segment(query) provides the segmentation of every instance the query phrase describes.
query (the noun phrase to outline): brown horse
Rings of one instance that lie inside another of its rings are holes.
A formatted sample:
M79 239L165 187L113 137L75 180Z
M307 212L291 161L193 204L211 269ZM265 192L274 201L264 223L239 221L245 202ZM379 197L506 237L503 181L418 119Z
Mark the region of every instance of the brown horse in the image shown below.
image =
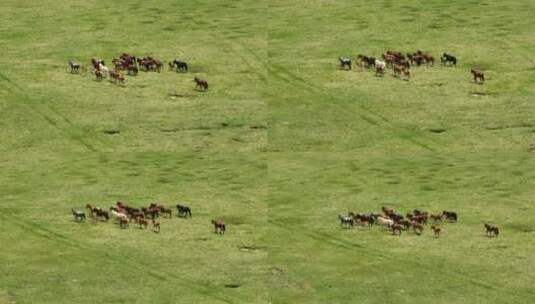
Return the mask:
M207 81L199 78L195 76L194 79L195 84L196 82L196 88L200 89L204 91L206 91L208 89L208 85Z
M139 227L141 230L143 225L146 230L147 228L149 223L148 222L145 218L138 217L137 220L138 225L139 223Z
M485 78L484 74L481 70L474 68L472 68L471 71L472 74L474 79L474 82L477 83L483 84L485 80Z
M443 215L441 214L431 214L430 216L431 220L433 220L435 222L441 222L443 218Z
M398 77L402 74L404 69L401 65L395 64L393 66L393 75L394 77Z
M214 233L224 234L226 230L226 227L224 222L223 221L215 220L211 220L211 222L214 226Z
M402 230L404 230L404 226L399 224L395 224L391 225L392 234L394 235L396 234L401 235Z
M490 225L486 223L484 223L484 225L486 229L486 235L489 237L493 237L491 236L497 237L499 234L499 228L496 226Z
M127 219L122 217L117 219L119 219L119 222L120 228L124 228L123 229L128 227L129 225L129 223Z
M423 231L424 230L423 225L422 225L419 223L415 222L411 222L411 226L414 232L418 235L420 235Z
M406 67L403 69L403 73L407 80L409 80L411 76L410 68Z
M432 231L433 229L434 235L434 236L438 238L440 236L441 232L441 228L439 227L437 227L433 225L434 226L431 226Z
M98 70L95 70L95 76L97 81L101 81L104 77L104 73L103 75L102 71Z
M110 71L109 73L110 77L110 81L112 81L116 84L124 84L125 79L124 77L120 72L116 71Z
M103 210L99 207L94 207L90 204L88 204L87 203L86 208L90 210L91 217L96 219L100 218L106 221L109 220L109 214L107 211Z
M161 213L167 217L172 218L172 210L169 208L167 208L163 206L158 206L159 210L160 208L160 213Z
M152 229L155 233L159 233L160 231L160 223L156 221L153 218L152 223Z

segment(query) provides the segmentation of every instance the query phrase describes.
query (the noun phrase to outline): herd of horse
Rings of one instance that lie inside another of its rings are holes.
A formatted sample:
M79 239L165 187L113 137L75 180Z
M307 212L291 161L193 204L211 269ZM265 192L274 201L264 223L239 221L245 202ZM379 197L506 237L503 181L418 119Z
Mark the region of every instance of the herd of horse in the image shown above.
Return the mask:
M439 238L443 230L442 224L446 222L455 223L459 220L456 212L443 210L442 213L433 214L423 210L415 209L410 213L408 213L404 216L398 213L392 208L388 208L383 206L380 213L360 213L350 212L346 215L341 214L338 216L341 226L345 228L352 228L356 226L372 227L374 225L381 226L391 231L393 235L401 235L402 231L408 231L412 230L416 235L420 235L425 231L424 227L429 223L435 237ZM490 224L484 223L486 230L486 235L490 237L497 237L499 234L499 228Z
M419 50L415 51L417 52L403 54L401 51L388 50L386 53L382 54L380 58L360 54L356 57L355 62L359 67L369 69L375 69L375 76L384 76L386 72L387 68L391 68L393 73L392 75L397 78L404 76L406 80L409 80L411 76L411 67L424 65L429 66L434 66L435 62L435 57L429 53ZM458 61L456 56L444 52L440 58L442 66L457 66ZM338 57L339 68L343 70L351 70L353 62L351 58L343 57ZM472 68L471 71L475 83L482 84L485 80L484 73L478 68Z
M138 225L140 229L147 229L151 225L151 230L159 234L161 226L159 218L173 218L173 210L162 205L153 203L146 207L133 207L119 201L113 206L106 210L90 204L85 205L89 215L94 222L101 221L107 222L111 219L115 219L119 225L120 228L124 229L129 227L130 223L134 222ZM177 217L188 218L192 218L192 213L190 207L180 204L176 204ZM224 222L220 220L211 220L215 233L224 234L226 230L226 226ZM72 214L76 222L82 222L86 220L86 212L72 208Z
M113 58L112 61L113 69L110 70L103 59L94 56L90 61L92 67L91 72L95 75L96 81L101 81L106 78L116 84L125 84L125 74L131 76L137 76L140 71L160 73L164 65L163 61L150 56L142 57L137 57L134 55L123 53L117 58ZM188 72L188 64L184 61L178 59L174 59L168 62L169 70L177 72ZM69 69L71 74L79 74L85 70L84 66L80 63L72 60L68 60ZM195 76L194 81L196 84L196 88L205 91L208 89L208 82Z

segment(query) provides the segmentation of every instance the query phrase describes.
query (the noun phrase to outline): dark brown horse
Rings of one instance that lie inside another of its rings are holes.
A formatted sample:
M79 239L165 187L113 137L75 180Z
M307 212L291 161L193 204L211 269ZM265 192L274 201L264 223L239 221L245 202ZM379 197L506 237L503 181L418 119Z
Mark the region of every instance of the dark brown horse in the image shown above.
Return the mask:
M182 205L178 204L176 205L177 211L179 216L184 217L192 217L191 209L187 206Z
M489 237L493 237L491 236L497 237L499 234L499 228L496 226L490 225L486 223L484 223L484 225L486 229L486 235Z
M106 221L109 220L109 214L107 211L103 210L99 207L94 207L90 204L88 204L87 203L86 208L90 210L90 213L93 218L98 218L102 219Z
M211 220L212 225L213 223L214 229L214 233L224 234L226 230L226 227L224 222L219 220Z
M196 88L200 89L204 91L206 91L208 89L208 85L207 81L199 78L195 76L194 79L195 84L196 82Z
M474 68L472 68L471 71L475 83L483 84L485 80L485 78L484 74L481 70Z

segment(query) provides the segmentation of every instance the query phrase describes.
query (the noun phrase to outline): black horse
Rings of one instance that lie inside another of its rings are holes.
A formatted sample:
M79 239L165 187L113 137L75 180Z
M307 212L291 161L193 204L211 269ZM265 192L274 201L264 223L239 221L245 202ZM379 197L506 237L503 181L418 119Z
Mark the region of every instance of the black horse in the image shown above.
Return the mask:
M192 217L191 209L187 206L182 206L184 205L177 204L176 206L178 213L179 216L184 217Z
M443 53L443 56L441 57L441 61L443 65L447 65L449 62L452 65L456 66L457 60L457 58L455 56L447 54L448 53Z
M442 214L447 220L457 222L458 217L456 212L445 211L445 209L442 213Z
M169 65L171 69L175 69L176 67L176 71L179 71L188 72L188 66L186 62L178 60L179 59L174 59L173 61L169 63Z

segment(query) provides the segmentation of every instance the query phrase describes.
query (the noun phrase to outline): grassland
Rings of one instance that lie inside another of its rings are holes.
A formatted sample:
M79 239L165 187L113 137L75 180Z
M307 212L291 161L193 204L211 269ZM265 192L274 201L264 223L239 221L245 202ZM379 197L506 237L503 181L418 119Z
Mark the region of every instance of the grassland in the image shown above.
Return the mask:
M0 233L0 303L348 303L529 303L535 301L534 282L533 208L535 163L531 149L535 144L534 98L535 69L532 12L535 6L531 1L382 1L369 3L350 1L120 1L5 1L0 13L0 220L4 227ZM379 229L340 229L335 216L346 211L377 211L384 204L405 212L416 208L459 211L459 224L445 224L442 237L435 240L427 230L420 238L408 233L395 237ZM158 201L168 204L185 201L193 208L194 218L163 220L160 235L134 228L122 230L113 224L75 224L69 210L92 202L107 207L119 199L137 205ZM119 87L107 82L95 82L91 74L70 75L65 62L72 58L86 63L95 55L109 60L123 52L169 59L181 57L191 65L191 73L143 73ZM337 56L378 55L391 48L406 51L422 49L437 55L445 51L458 55L459 67L415 67L411 81L374 77L372 72L357 69L347 72L336 69ZM212 233L209 220L216 217L226 220L230 230L223 238ZM472 84L468 70L476 65L484 69L488 79L484 86ZM499 239L485 238L481 221L493 222L503 229ZM194 91L193 74L209 79L209 92Z

